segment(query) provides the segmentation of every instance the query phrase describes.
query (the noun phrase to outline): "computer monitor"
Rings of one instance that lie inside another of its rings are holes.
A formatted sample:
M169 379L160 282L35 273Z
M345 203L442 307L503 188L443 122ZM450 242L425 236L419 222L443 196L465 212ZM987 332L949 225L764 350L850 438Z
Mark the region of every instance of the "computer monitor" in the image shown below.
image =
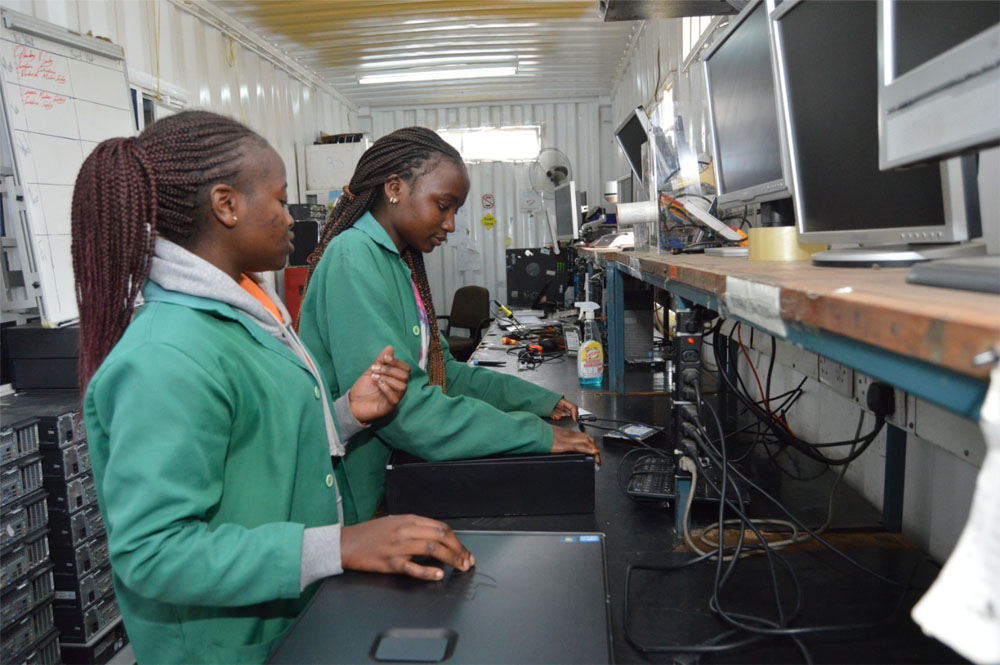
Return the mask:
M978 206L977 165L974 156L887 173L879 169L878 112L877 3L872 0L832 0L821 2L786 0L771 13L781 103L790 158L793 197L800 242L859 245L854 249L835 249L812 256L818 265L907 265L927 259L983 253L983 245L965 242L981 235Z
M615 137L638 183L645 182L644 178L645 172L642 155L642 149L649 139L651 125L647 115L642 107L636 107L619 126L615 133Z
M880 167L888 169L955 155L965 151L1000 144L1000 2L975 0L930 1L926 0L884 0L878 8Z
M788 154L776 91L776 78L771 45L769 10L773 9L773 0L752 0L731 22L730 26L715 42L704 57L709 114L714 153L714 166L719 208L724 208L761 203L761 217L765 225L794 225Z
M556 231L557 239L561 241L570 241L579 236L580 218L579 203L575 181L569 181L555 188L554 193L556 225Z

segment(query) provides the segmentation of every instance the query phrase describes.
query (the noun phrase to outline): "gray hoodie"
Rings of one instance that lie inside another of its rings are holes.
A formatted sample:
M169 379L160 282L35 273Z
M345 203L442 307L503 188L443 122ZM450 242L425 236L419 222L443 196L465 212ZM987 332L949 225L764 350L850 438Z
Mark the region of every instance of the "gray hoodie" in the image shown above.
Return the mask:
M280 341L307 365L324 394L322 400L330 453L334 456L344 456L343 442L364 428L352 414L346 393L335 401L333 410L340 425L339 434L330 409L327 388L307 351L294 331L287 310L270 285L257 274L249 274L276 306L283 317L280 324L269 310L221 269L165 238L157 237L154 249L154 257L150 268L149 279L164 289L225 303L247 316L268 333ZM304 529L300 585L302 589L318 579L343 572L340 553L340 530L343 519L341 500L338 491L338 524Z

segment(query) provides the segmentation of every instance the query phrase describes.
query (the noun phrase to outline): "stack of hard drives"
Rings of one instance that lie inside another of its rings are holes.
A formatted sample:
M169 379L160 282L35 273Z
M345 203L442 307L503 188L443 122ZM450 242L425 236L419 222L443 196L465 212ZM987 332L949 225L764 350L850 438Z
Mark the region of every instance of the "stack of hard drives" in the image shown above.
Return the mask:
M55 628L53 610L54 586L53 563L50 557L46 491L43 487L42 455L39 450L39 419L32 417L18 417L4 411L4 424L0 428L0 552L0 663L53 664L59 662L58 632Z
M84 427L79 415L80 399L76 391L28 391L0 398L6 422L13 415L36 418L38 434L38 454L48 506L48 540L51 560L50 573L54 590L51 612L59 635L61 662L104 664L127 643L113 589L105 527L99 511Z

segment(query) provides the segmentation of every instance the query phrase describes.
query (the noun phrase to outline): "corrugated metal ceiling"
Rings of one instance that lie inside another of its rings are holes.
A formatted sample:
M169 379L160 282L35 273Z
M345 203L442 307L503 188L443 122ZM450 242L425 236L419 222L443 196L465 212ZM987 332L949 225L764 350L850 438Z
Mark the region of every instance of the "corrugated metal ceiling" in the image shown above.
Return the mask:
M427 0L211 0L213 4L239 20L318 75L359 107L392 107L432 104L611 96L612 88L639 23L634 21L601 22L595 0L513 0L509 1ZM416 66L433 69L498 64L503 57L515 59L518 73L510 77L360 85L359 75L385 72L390 62L392 72Z

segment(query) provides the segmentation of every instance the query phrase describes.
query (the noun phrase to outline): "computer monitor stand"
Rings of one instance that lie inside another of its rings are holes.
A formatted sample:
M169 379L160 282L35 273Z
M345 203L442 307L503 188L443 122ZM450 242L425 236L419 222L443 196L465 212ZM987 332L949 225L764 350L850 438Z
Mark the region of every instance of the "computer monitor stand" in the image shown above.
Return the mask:
M836 267L870 267L876 265L886 267L905 267L926 261L937 259L952 259L981 256L986 253L986 245L978 241L946 244L910 244L832 249L817 253L812 255L812 263L817 266Z

